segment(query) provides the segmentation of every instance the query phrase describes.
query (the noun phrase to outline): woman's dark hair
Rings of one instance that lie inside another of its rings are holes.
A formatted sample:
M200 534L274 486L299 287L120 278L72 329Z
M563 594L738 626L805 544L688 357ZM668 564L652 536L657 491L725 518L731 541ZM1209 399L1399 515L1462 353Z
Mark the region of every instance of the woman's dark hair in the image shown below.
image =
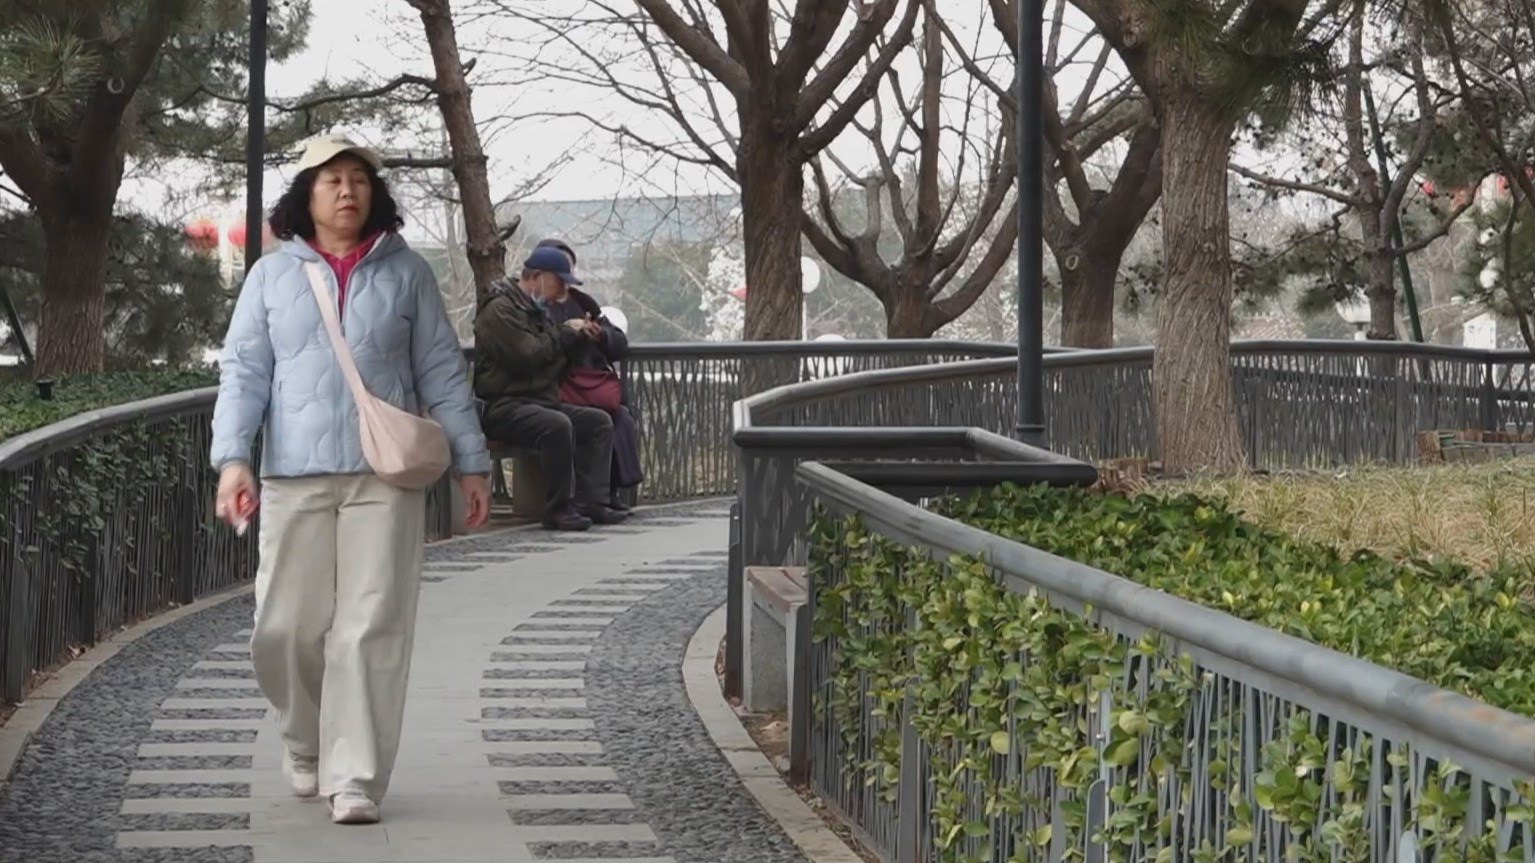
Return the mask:
M310 210L313 187L320 169L316 167L300 172L272 209L269 220L274 236L287 241L296 237L311 241L315 238L316 229ZM404 220L385 180L369 165L362 163L369 178L372 194L371 205L361 233L364 238L381 231L397 231L404 226Z

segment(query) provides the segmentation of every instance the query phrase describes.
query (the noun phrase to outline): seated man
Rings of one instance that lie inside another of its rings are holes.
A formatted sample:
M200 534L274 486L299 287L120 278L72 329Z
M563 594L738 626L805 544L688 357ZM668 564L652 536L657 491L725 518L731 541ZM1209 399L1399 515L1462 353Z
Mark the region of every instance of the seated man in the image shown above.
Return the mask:
M482 419L487 438L538 451L548 494L544 526L554 530L581 531L595 523L616 525L626 517L608 507L613 435L612 418L601 409L562 404L559 399L561 383L570 364L581 356L596 336L594 327L561 326L543 309L542 295L555 289L554 279L562 283L575 282L564 254L554 249L536 249L525 263L519 284L498 282L480 304L474 325L476 352L474 385L477 396L486 403Z
M597 339L589 345L575 365L614 371L614 366L627 357L629 344L625 331L606 318L600 305L589 295L566 284L563 291L543 295L545 308L556 322L564 324L575 317L597 322L601 330ZM638 427L625 400L616 409L608 411L614 422L614 439L609 508L625 513L629 508L621 499L621 490L637 487L643 480ZM573 273L578 263L575 251L565 241L558 239L544 239L536 247L558 249L568 257Z

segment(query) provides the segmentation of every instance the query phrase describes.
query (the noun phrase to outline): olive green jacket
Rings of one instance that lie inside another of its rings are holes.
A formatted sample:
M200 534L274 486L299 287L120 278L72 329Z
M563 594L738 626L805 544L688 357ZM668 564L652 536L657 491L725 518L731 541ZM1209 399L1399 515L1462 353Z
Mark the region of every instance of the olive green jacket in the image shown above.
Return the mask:
M569 366L586 344L586 340L566 327L561 326L513 282L505 280L495 284L479 305L474 325L475 345L474 389L477 396L488 404L504 399L549 403L558 403L561 383Z

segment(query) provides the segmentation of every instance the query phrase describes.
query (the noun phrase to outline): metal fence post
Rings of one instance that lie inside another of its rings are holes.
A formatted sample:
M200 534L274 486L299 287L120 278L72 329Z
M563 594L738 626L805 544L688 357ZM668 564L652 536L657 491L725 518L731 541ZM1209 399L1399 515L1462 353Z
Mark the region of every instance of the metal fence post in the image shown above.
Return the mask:
M789 762L788 778L791 784L797 785L809 783L811 762L810 741L812 722L812 685L810 668L814 599L814 585L807 585L808 601L795 610L794 634L790 675L791 687L789 694Z
M897 793L897 820L896 843L894 863L919 863L924 859L925 851L921 846L922 828L925 820L922 804L924 785L920 759L920 740L910 718L915 708L909 684L904 696L902 715L904 719L901 736L901 759Z
M727 607L725 661L723 688L726 698L740 698L742 694L744 648L742 623L744 611L744 570L742 550L742 506L739 495L730 507L727 570Z
M1481 428L1485 431L1501 430L1497 400L1496 384L1494 366L1493 361L1489 360L1483 365L1483 378L1480 390L1480 410Z

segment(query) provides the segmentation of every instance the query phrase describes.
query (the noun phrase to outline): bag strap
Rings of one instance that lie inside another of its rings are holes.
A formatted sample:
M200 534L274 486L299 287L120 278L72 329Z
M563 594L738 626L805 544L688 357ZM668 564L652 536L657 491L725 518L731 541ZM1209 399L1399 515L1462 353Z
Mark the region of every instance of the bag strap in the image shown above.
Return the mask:
M304 266L313 293L320 311L340 368L350 387L355 401L360 405L370 396L363 382L350 349L342 332L337 311L329 295L321 265L307 261Z

